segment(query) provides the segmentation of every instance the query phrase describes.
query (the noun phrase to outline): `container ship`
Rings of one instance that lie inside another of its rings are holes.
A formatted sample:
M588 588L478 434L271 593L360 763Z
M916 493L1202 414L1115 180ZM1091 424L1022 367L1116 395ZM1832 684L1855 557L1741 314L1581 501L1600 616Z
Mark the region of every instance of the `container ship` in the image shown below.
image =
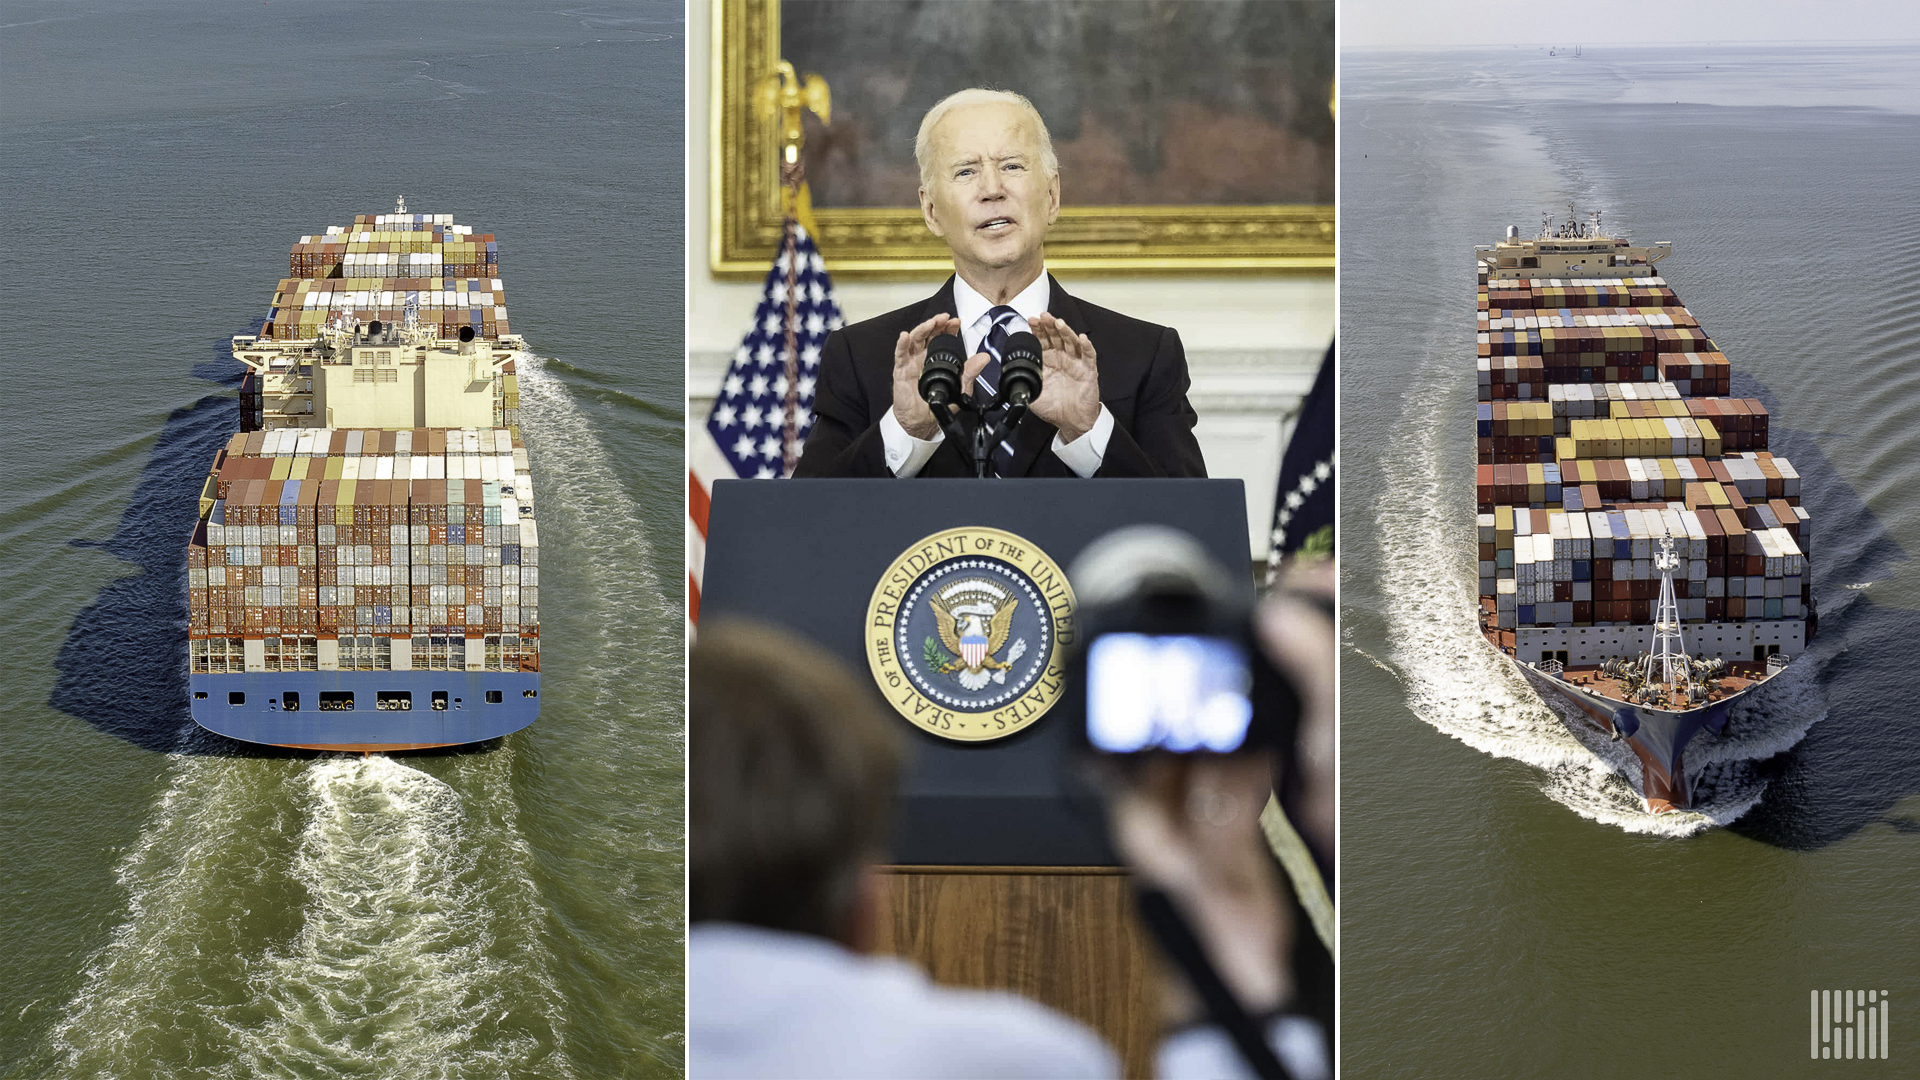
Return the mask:
M1641 765L1641 794L1649 812L1662 813L1694 806L1686 749L1701 729L1724 735L1730 706L1803 653L1817 626L1806 565L1810 526L1795 468L1768 450L1768 412L1760 401L1729 397L1729 362L1653 266L1671 253L1671 241L1641 247L1604 232L1598 213L1583 221L1570 217L1527 241L1510 225L1503 243L1477 247L1477 505L1480 626L1486 639L1540 692L1576 705L1568 714L1629 745Z
M232 353L247 369L241 390L241 428L211 462L188 550L190 712L200 727L253 743L323 750L386 751L466 744L507 735L539 715L538 531L527 450L520 437L516 362L525 345L508 324L495 240L440 215L409 213L403 199L392 214L367 215L298 240L259 333L232 338Z

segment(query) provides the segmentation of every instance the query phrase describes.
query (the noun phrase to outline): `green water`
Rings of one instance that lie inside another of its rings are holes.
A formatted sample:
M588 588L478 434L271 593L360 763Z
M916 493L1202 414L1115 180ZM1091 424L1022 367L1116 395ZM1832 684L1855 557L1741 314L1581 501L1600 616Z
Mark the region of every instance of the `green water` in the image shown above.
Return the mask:
M0 23L0 208L9 250L1 263L0 548L6 749L0 759L0 1074L12 1076L652 1076L682 1072L682 268L683 18L680 4L649 2L565 12L517 5L6 5ZM206 465L238 421L226 338L257 327L296 237L392 208L395 196L499 236L511 319L537 356L521 366L523 412L547 544L542 718L530 729L472 751L368 759L261 753L199 733L186 715L183 544Z

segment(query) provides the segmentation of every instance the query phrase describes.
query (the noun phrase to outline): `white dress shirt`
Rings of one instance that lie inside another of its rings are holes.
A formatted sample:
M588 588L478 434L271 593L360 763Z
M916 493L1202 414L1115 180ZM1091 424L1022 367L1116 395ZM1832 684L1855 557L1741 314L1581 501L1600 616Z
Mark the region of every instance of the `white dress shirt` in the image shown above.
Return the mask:
M916 967L899 959L859 955L822 938L737 924L704 922L691 925L687 937L687 1074L689 1080L832 1077L901 1080L992 1077L1118 1078L1120 1061L1097 1034L1047 1007L1005 992L949 988L934 984ZM1157 1075L1168 1080L1254 1080L1225 1032L1201 1026L1170 1035L1157 1049ZM1268 1024L1267 1042L1296 1080L1328 1080L1331 1071L1326 1041L1318 1025L1302 1017L1281 1016Z
M687 1073L689 1080L744 1080L748 1078L956 1078L1009 1077L1101 1078L1118 1076L1118 1062L1099 1036L1049 1009L1008 993L953 989L935 985L914 966L895 959L861 956L825 939L734 924L696 923L688 930Z
M944 439L944 431L937 428L932 439L922 440L909 435L891 409L881 419L880 426L887 465L898 478L916 476ZM1101 467L1114 424L1114 418L1102 402L1095 424L1072 443L1066 443L1056 434L1051 449L1077 476L1090 477ZM995 305L957 275L954 279L955 317L962 323L962 340L969 357L980 352L991 325L990 311ZM1008 325L1008 334L1032 330L1028 320L1047 310L1050 299L1049 276L1043 271L1036 280L1009 301L1017 316Z

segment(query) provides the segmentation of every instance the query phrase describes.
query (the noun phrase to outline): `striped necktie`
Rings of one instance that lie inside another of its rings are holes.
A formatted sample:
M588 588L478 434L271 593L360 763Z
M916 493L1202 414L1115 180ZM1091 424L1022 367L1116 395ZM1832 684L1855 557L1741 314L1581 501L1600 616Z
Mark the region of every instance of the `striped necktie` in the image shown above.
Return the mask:
M1012 307L999 304L988 311L990 326L981 348L990 356L988 362L975 381L975 400L988 403L983 411L983 422L999 423L1006 414L1006 406L996 396L1001 374L1002 353L1010 333L1010 324L1020 316ZM1004 476L1012 463L1013 447L1010 439L1004 439L992 451L991 459L994 476Z

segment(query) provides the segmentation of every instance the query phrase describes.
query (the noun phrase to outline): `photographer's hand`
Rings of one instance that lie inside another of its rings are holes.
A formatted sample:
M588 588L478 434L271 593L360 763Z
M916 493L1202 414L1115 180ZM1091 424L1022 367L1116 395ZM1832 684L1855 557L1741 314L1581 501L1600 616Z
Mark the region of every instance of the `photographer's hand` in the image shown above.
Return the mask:
M1292 995L1286 957L1292 930L1276 866L1258 822L1270 793L1273 760L1266 754L1221 755L1155 755L1138 764L1138 771L1108 799L1112 834L1124 858L1142 884L1163 890L1183 913L1219 975L1248 1013L1257 1017L1284 1007ZM1201 1019L1205 1012L1183 977L1169 971L1163 981L1163 1021L1174 1027Z
M1286 674L1300 696L1301 713L1296 747L1301 789L1295 804L1299 820L1292 823L1325 864L1331 867L1335 836L1334 761L1337 723L1335 685L1335 632L1331 611L1335 596L1335 570L1332 559L1290 563L1274 591L1262 602L1256 614L1256 632L1268 656Z

